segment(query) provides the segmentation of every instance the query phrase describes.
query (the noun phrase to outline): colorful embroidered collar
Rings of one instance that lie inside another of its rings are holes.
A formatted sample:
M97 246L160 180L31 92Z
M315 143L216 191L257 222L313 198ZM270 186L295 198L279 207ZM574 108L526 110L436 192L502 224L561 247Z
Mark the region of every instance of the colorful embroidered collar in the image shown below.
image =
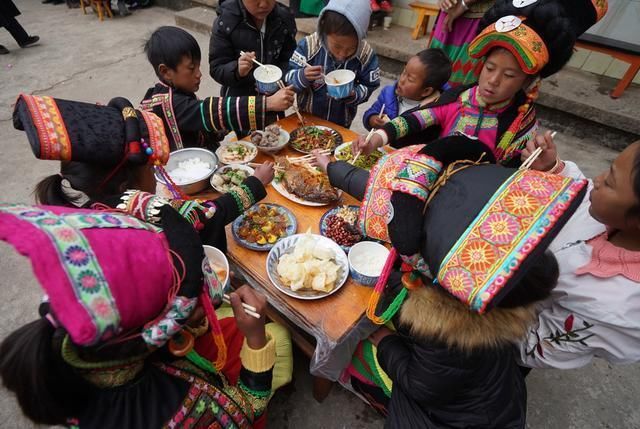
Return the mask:
M603 233L587 242L592 248L591 260L585 265L579 268L575 272L576 275L590 274L596 277L605 279L620 275L634 282L640 283L640 252L636 251L630 251L614 245L608 239L608 233Z

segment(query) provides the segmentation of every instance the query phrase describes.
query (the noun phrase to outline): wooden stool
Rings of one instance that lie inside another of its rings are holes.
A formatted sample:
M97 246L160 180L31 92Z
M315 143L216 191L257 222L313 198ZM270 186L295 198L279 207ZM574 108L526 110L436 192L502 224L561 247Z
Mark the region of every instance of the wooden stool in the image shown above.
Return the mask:
M629 67L614 89L610 92L610 97L615 99L620 97L631 83L640 69L640 54L630 51L620 50L602 45L602 44L579 40L576 43L576 47L578 47L592 51L604 53L629 64Z
M429 4L420 2L416 2L408 4L417 14L417 18L415 26L411 38L415 40L427 34L428 23L431 16L437 16L440 10L438 6L433 4Z
M90 6L94 7L97 11L99 20L103 21L105 11L109 18L113 18L113 16L110 5L110 0L80 0L80 4L82 8L83 14L87 15L86 14L85 6ZM85 1L87 2L85 5Z

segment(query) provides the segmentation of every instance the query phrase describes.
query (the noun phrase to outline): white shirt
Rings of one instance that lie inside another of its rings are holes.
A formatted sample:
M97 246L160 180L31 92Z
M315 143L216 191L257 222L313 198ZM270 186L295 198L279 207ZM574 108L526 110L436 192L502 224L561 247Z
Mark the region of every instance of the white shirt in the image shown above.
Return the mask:
M604 226L589 215L590 202L587 194L578 209L549 247L557 259L560 269L559 281L550 298L538 306L539 311L537 325L532 327L529 336L519 347L521 364L528 367L570 369L587 365L595 356L615 364L640 362L640 284L619 274L606 278L599 278L589 273L577 275L575 271L590 262L593 249L586 241L607 231ZM569 177L585 178L575 163L567 162L562 174ZM590 181L589 190L593 187Z

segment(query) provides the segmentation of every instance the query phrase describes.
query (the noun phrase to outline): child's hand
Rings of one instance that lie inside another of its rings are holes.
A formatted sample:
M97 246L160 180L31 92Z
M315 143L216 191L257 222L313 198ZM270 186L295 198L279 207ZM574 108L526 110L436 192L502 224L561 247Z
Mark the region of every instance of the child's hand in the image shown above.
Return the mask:
M446 11L450 9L456 5L456 1L454 0L438 0L438 6L442 11Z
M266 345L265 320L265 313L267 302L264 296L255 292L252 288L247 285L243 285L234 292L230 293L230 300L236 322L238 328L246 338L248 346L252 349L261 349ZM261 317L257 319L245 313L244 308L241 306L243 302L256 308L257 312Z
M280 112L286 110L293 105L295 93L292 86L288 86L281 89L271 96L267 97L267 111L273 111Z
M369 340L377 347L382 339L386 337L387 336L392 335L395 333L393 331L388 328L384 326L383 326L369 336Z
M542 148L542 153L537 158L530 168L534 170L543 171L548 171L554 167L558 158L557 148L553 140L552 131L548 131L543 134L545 135L537 134L535 139L528 141L521 154L521 161L524 162L538 147Z
M320 153L320 149L316 149L312 151L312 153L315 157L315 158L312 163L324 173L326 174L327 172L327 167L329 162L331 161L328 155Z
M310 82L312 82L322 78L322 66L309 66L304 68L304 75L306 79Z
M246 77L251 71L253 67L253 61L256 57L255 52L246 52L238 58L238 75L241 77Z
M375 133L374 132L368 142L366 140L366 135L359 136L357 140L355 140L351 146L352 152L354 156L360 153L363 155L368 155L378 148L383 146L383 142L382 137Z
M267 185L273 180L274 176L274 162L264 162L255 169L253 176L259 179L263 185Z
M389 120L387 116L380 117L379 115L372 115L369 119L369 124L371 128L382 128Z

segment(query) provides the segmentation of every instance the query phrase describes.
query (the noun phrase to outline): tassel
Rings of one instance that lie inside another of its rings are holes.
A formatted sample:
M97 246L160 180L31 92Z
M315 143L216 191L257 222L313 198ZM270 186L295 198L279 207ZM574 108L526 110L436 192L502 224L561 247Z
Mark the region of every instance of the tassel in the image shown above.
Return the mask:
M178 185L176 185L164 168L163 166L158 164L155 167L158 172L163 179L167 187L174 197L175 198L185 200L190 200L190 197L185 194Z
M200 301L204 309L210 325L211 333L217 348L217 355L214 365L217 371L221 371L224 366L225 366L227 358L227 349L220 325L208 293L204 287L200 296Z
M396 249L392 248L386 261L381 274L377 282L369 301L366 313L368 318L374 323L378 325L382 325L388 322L396 313L399 309L407 294L407 289L403 288L400 292L394 299L390 305L383 313L381 316L377 316L375 312L382 294L386 286L388 279L398 255Z

